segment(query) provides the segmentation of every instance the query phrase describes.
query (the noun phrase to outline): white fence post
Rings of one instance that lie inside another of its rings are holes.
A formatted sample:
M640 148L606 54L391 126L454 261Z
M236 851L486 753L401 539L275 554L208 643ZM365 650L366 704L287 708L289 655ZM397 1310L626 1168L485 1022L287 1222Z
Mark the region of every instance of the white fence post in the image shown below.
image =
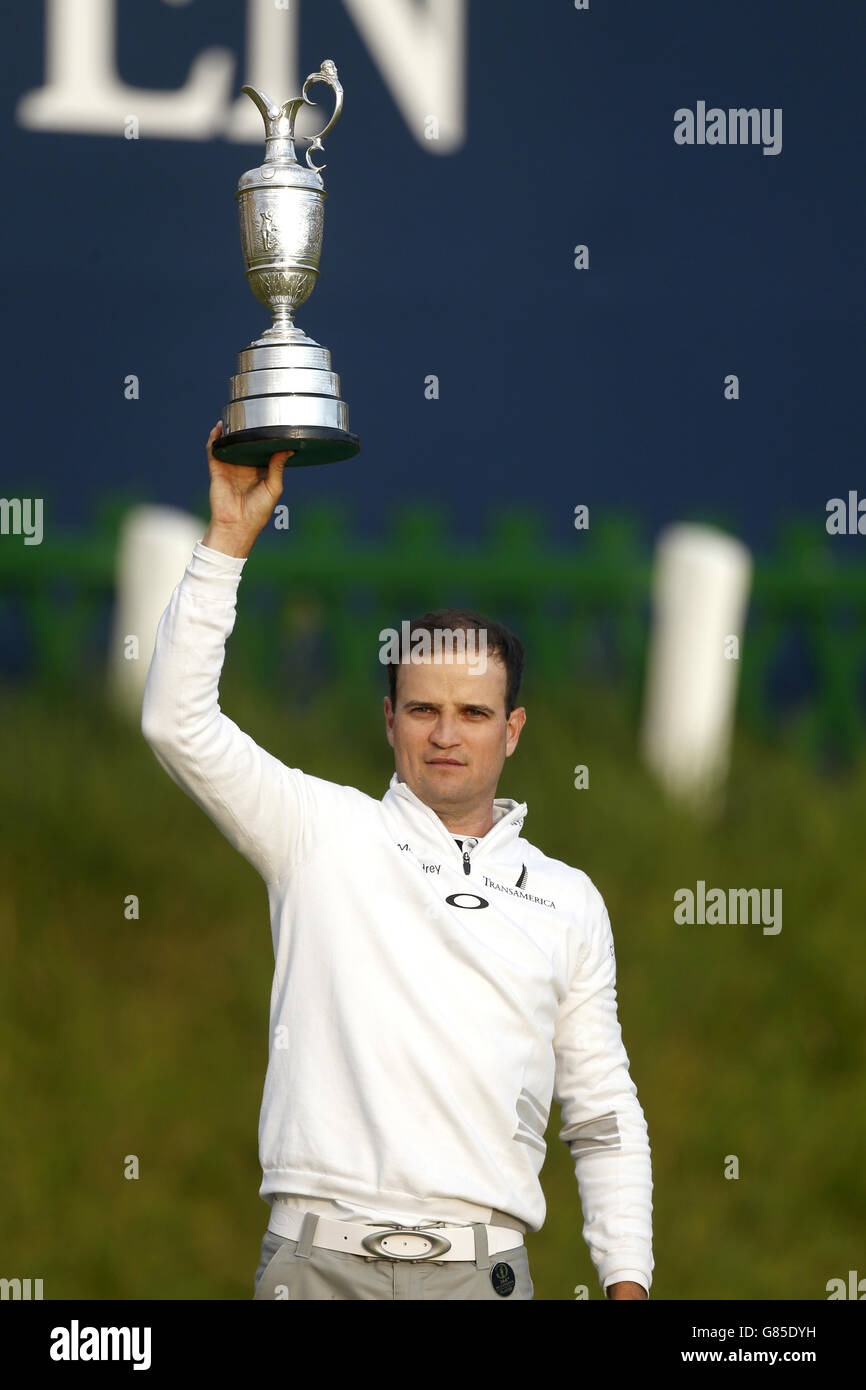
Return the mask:
M203 537L207 525L197 517L174 508L142 505L132 509L125 519L120 533L116 562L116 584L112 634L108 666L109 696L116 709L134 721L139 721L146 679L152 657L158 623L191 558L194 545Z
M753 567L750 551L738 540L706 525L680 523L667 528L658 540L653 577L653 612L640 747L645 761L673 797L704 811L717 809L727 775L738 683L740 653Z

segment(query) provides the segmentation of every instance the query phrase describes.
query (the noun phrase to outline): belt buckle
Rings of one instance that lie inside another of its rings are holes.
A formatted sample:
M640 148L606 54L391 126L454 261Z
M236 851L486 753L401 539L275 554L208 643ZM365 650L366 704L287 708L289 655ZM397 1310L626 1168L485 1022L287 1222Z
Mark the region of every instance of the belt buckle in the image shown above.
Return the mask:
M392 1260L407 1260L411 1262L419 1262L437 1258L451 1249L451 1242L443 1236L419 1226L402 1226L397 1223L392 1223L390 1228L373 1232L361 1238L361 1243L372 1255ZM393 1254L381 1249L381 1242L400 1231L406 1231L420 1235L431 1243L431 1250L424 1255L411 1255Z

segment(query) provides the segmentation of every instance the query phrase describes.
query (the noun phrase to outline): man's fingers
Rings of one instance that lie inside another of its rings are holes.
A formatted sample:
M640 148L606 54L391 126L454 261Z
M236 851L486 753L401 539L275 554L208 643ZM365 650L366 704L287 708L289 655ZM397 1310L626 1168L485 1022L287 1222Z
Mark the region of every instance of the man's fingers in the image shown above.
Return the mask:
M268 474L272 473L278 482L281 481L282 471L285 468L286 460L291 459L292 455L298 451L295 449L282 449L277 453L273 453L268 461Z
M283 482L283 470L288 458L294 454L294 450L279 451L270 456L267 478L275 487L278 494L282 492Z
M222 436L222 422L220 418L212 428L208 436L206 444L206 453L209 461L217 462L213 459L212 448L213 444Z
M270 473L272 466L279 471L285 464L288 458L294 455L297 451L293 450L282 450L271 455L267 463L250 465L256 468L258 477L261 481ZM208 457L212 458L212 446L223 434L223 428L222 419L219 419L210 430L207 440L206 448Z

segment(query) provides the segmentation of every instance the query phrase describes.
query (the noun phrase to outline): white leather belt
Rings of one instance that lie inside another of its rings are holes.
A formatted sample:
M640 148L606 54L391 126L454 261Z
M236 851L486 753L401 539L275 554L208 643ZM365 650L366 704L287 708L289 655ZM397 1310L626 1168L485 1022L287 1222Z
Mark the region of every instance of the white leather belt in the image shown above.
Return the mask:
M471 1226L404 1227L397 1224L370 1225L340 1221L319 1217L312 1243L317 1247L375 1258L416 1261L427 1260L474 1260L476 1256L475 1234ZM488 1254L493 1255L523 1245L523 1233L507 1227L486 1225ZM305 1212L281 1207L281 1226L290 1228L293 1233L286 1238L298 1240ZM285 1235L285 1229L276 1234Z

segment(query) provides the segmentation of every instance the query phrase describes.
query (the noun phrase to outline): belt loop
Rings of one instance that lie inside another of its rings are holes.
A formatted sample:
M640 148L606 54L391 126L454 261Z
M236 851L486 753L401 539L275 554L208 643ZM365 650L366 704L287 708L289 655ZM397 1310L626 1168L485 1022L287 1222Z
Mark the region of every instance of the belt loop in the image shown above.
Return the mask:
M318 1215L312 1212L305 1212L299 1234L296 1255L304 1257L310 1257L314 1238L319 1219Z
M507 1213L502 1212L496 1209L491 1209L491 1224L496 1225L502 1225L515 1230L524 1235L526 1234L527 1226L525 1222Z
M472 1223L475 1240L475 1259L476 1267L480 1270L486 1270L490 1268L490 1263L488 1249L487 1226L481 1223Z

